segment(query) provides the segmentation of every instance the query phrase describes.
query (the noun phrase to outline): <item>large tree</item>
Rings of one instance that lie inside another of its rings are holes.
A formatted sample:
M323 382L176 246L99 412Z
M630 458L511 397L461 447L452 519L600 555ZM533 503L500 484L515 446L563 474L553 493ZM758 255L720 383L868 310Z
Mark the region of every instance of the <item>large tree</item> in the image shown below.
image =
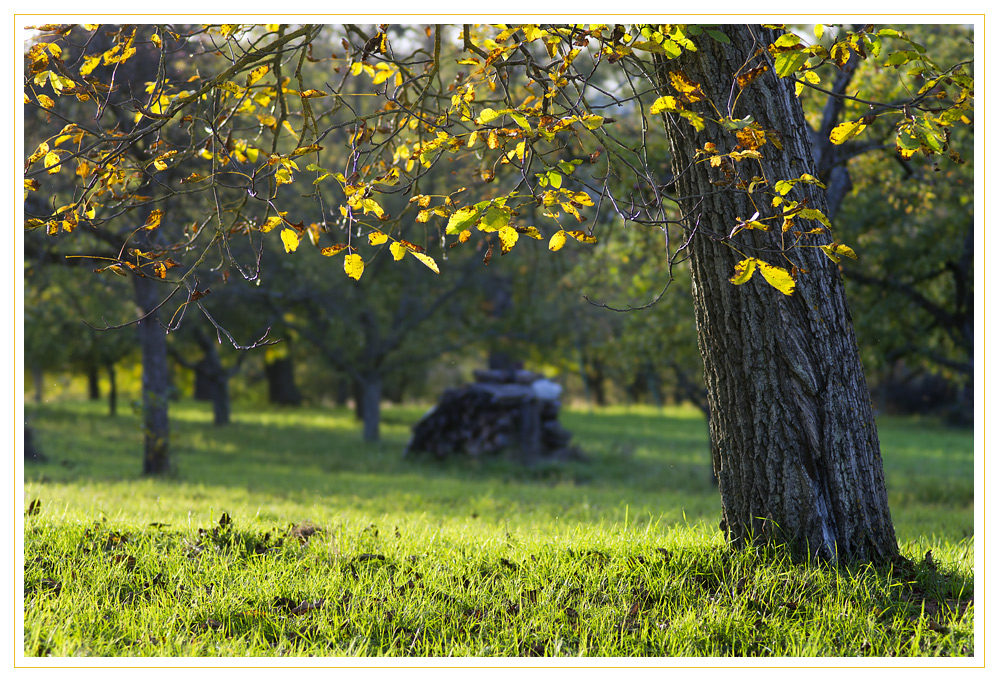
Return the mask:
M139 233L158 238L138 245L129 232L114 268L154 276L205 306L194 266L211 254L250 281L261 276L261 240L279 239L288 255L310 241L358 281L376 256L415 259L435 273L451 247L480 249L483 261L512 252L520 238L548 239L552 252L571 242L594 243L600 226L659 231L663 240L662 282L669 286L675 264L690 258L692 292L708 389L712 439L726 531L735 544L782 541L794 552L830 558L884 561L897 553L884 485L877 436L837 263L856 254L833 238L823 179L843 184L816 146L796 94L800 88L819 88L835 100L868 103L866 115L830 126L825 140L844 146L878 121L892 121L899 155L945 155L951 127L970 121L972 82L959 65L943 70L908 36L892 29L817 29L836 38L824 44L775 27L667 25L344 27L221 25L182 34L168 26L114 27L112 48L92 49L89 39L104 27L54 27L29 50L25 97L52 117L54 131L35 131L25 189L40 192L40 178L76 161L78 189L29 218L26 227L56 233L122 219L115 207L144 208ZM846 94L842 81L824 82L823 69L849 70L856 60L871 57L920 79L903 100L882 103ZM92 99L99 119L109 102L135 115L111 130L60 114L69 94ZM207 220L181 236L164 214L198 196L207 197ZM142 84L122 81L117 70L142 48L157 55L157 77ZM240 263L230 246L248 243L257 260ZM123 168L120 160L137 145L146 151L138 163ZM453 190L438 191L443 174L454 172ZM655 140L669 142L669 160L657 154ZM304 194L314 202L308 211L293 196Z
M723 525L733 539L745 544L756 538L777 538L825 557L845 556L886 560L897 552L889 510L876 428L839 269L820 249L801 249L793 256L796 269L806 272L788 296L760 277L736 288L729 281L740 252L784 256L787 231L758 229L729 233L741 218L771 209L765 192L751 193L738 186L736 170L731 178L711 164L688 165L708 144L733 150L741 145L736 130L723 132L710 125L700 130L670 121L665 128L670 141L680 204L686 214L696 217L704 238L691 241L692 291L709 395L711 443L723 504ZM658 70L664 92L670 83L670 69L680 67L688 77L699 84L705 117L716 102L733 102L729 119L748 119L781 137L781 145L760 145L752 172L766 179L798 178L815 172L810 137L792 81L766 73L740 89L738 102L731 95L734 78L770 64L766 50L781 34L752 26L720 26L728 40L711 42ZM826 195L817 185L807 185L799 201L826 215ZM817 244L828 242L823 232Z

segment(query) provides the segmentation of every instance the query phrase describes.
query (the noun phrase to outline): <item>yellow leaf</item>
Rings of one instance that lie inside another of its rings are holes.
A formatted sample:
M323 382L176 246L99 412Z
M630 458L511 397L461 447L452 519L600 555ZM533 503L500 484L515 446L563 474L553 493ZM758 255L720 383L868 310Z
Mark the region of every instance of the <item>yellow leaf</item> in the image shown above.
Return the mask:
M850 247L842 244L832 243L828 245L820 245L820 249L835 263L839 263L841 255L857 260L858 256Z
M554 251L560 250L566 244L566 232L562 230L557 232L550 238L548 246L549 250Z
M499 112L490 108L484 108L480 113L475 122L481 125L488 123L502 115L502 112Z
M159 227L164 211L157 209L151 212L147 218L141 229L152 230Z
M270 69L270 65L262 65L252 70L247 76L246 85L248 88L256 83L268 73Z
M295 157L319 151L323 149L323 147L319 145L314 144L295 148L289 155L291 157Z
M294 252L298 248L300 241L300 236L293 230L285 227L280 234L286 253Z
M349 254L345 257L344 264L344 269L346 274L350 277L356 280L359 280L363 273L365 265L361 256L357 254Z
M377 85L389 79L395 72L392 68L385 64L380 62L376 66L377 69L373 78L373 84Z
M79 71L81 76L87 76L101 63L101 55L95 55L84 58L84 62Z
M753 258L748 258L737 263L734 269L735 273L730 279L730 283L737 285L743 284L748 281L756 269L758 260Z
M29 165L34 163L44 156L50 151L50 145L46 142L42 142L38 147L34 153L29 157L27 161Z
M299 93L300 98L303 99L325 97L328 95L324 91L315 89L308 89Z
M335 255L348 248L348 244L337 244L332 246L326 247L321 249L321 254L328 257Z
M61 169L60 158L58 153L54 151L50 151L45 154L44 163L48 174L57 174Z
M369 244L373 246L380 245L384 243L388 240L388 236L384 233L380 231L374 231L368 235Z
M508 225L500 228L498 235L501 241L502 253L505 254L509 252L515 245L519 236L516 230Z
M672 87L680 93L686 101L691 103L699 101L705 98L701 85L688 78L683 72L677 71L672 71L669 75Z
M770 69L768 65L762 65L748 71L745 73L737 77L737 83L741 89L746 87L751 82Z
M761 273L770 285L781 292L786 295L791 295L795 287L795 283L788 271L782 268L768 264L762 261L758 261L758 265Z
M311 242L312 242L313 246L318 247L320 235L323 230L321 226L315 223L311 223L307 228L307 232Z
M282 223L282 218L279 216L273 216L268 218L264 224L260 228L261 233L267 233Z
M398 242L393 242L389 248L392 255L395 261L399 261L406 255L407 251L406 247L402 244Z
M650 114L654 115L666 111L675 111L680 108L676 98L672 96L663 96L656 100L651 107Z
M567 231L566 230L566 234L583 243L597 243L597 237L586 233L586 232L575 230Z
M863 120L846 122L838 125L831 131L829 138L831 142L837 146L858 135L867 127Z
M439 269L434 259L426 254L417 252L412 252L414 257L416 258L435 273L439 274Z

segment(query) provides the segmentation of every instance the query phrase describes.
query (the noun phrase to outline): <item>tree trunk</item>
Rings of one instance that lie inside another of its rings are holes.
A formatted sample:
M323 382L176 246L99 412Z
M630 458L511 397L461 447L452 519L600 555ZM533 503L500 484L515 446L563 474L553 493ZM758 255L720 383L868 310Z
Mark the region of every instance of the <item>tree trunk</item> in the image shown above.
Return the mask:
M211 401L213 408L214 426L226 426L230 421L231 405L229 387L230 374L223 366L217 347L217 343L199 326L195 331L195 338L204 355L202 359L194 366L195 374L195 398Z
M745 230L726 241L738 218L771 211L770 195L760 190L752 197L728 182L723 172L707 163L692 164L696 151L711 141L724 153L737 148L736 138L713 122L718 116L706 100L691 106L706 117L706 129L698 132L682 118L668 121L667 128L681 208L700 232L691 243L692 292L708 394L713 461L719 482L723 511L722 527L736 546L773 541L786 544L791 553L845 561L887 561L897 556L897 544L889 512L877 431L839 270L819 249L795 249L790 256L803 272L791 297L773 288L758 274L739 287L728 282L744 253L787 268L780 255L782 231ZM772 70L750 83L736 99L735 75L758 65L756 54L778 35L759 27L722 26L731 43L703 40L697 51L661 65L659 72L664 94L668 94L669 72L680 69L698 84L722 114L739 120L749 115L765 129L778 131L784 150L769 143L760 148L763 159L738 162L735 171L745 178L763 174L769 185L813 171L813 156L801 106L789 81L776 78ZM826 209L822 191L800 183L795 199L807 198L812 208ZM829 234L811 244L829 243Z
M265 372L268 384L268 399L271 404L298 406L302 404L302 395L295 382L293 359L290 354L265 364Z
M363 423L363 437L366 442L377 442L380 437L380 409L382 389L382 378L378 372L372 372L362 375L358 380L360 392L359 404L360 410L360 416Z
M108 405L109 415L114 418L117 414L117 386L115 364L112 362L108 362L106 366L109 380Z
M144 444L143 473L153 475L166 473L170 470L169 453L169 427L168 410L169 376L166 330L160 323L159 311L153 310L160 302L156 285L147 278L133 276L136 301L143 316L137 327L142 357L142 384Z
M658 409L663 408L664 402L663 394L661 386L661 379L655 365L650 361L646 361L643 366L643 372L646 384L646 388L650 395L650 399L653 405Z
M94 401L100 400L101 396L100 388L99 367L98 363L88 363L86 371L88 382L88 396L89 400Z
M28 461L43 462L47 460L38 448L35 442L34 433L29 425L25 422L24 460Z

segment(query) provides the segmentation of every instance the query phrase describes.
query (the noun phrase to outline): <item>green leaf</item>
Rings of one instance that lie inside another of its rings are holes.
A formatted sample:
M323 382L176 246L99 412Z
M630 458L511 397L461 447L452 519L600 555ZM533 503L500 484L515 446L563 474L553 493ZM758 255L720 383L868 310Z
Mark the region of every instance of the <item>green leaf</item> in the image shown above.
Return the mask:
M815 185L825 190L826 186L820 180L811 175L806 173L796 179L782 180L775 183L775 191L783 197L798 183L803 183Z
M781 53L775 56L775 73L782 78L790 76L800 69L807 61L808 55L803 52L794 50Z
M458 234L464 229L472 227L479 218L483 209L479 204L468 207L462 208L453 213L449 219L446 229L446 234Z
M794 47L800 44L801 40L799 36L793 33L786 33L778 38L774 43L774 46L780 48L787 48Z
M508 115L515 121L515 123L523 129L530 132L532 129L527 119L524 115L517 112L512 112Z
M730 44L730 39L725 34L713 29L706 29L706 33L711 37L718 42L725 44Z
M704 130L705 126L704 118L700 115L694 112L686 110L682 110L677 112L683 117L698 131Z
M513 213L509 208L502 206L491 205L484 211L479 225L479 229L485 232L494 232L508 226Z

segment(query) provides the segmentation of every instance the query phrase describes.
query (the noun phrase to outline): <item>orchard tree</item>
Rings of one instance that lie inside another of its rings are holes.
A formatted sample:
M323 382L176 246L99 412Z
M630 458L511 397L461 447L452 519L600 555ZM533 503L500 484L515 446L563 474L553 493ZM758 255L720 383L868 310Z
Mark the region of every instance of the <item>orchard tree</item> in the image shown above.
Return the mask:
M663 284L672 282L674 264L690 258L692 297L708 395L713 456L721 491L724 530L735 545L781 541L795 554L860 561L887 561L897 554L876 430L838 263L856 252L835 239L799 92L810 87L869 107L864 114L829 127L830 144L845 145L876 123L891 123L898 155L948 156L950 130L971 122L973 82L961 65L937 65L920 45L894 28L816 28L827 44L778 26L602 25L212 26L182 32L171 26L46 26L26 55L25 101L44 110L50 125L29 132L25 194L45 193L48 176L76 173L74 191L43 201L46 210L28 212L25 227L59 238L122 224L120 252L102 266L182 296L181 304L209 314L209 283L195 280L196 266L211 259L233 277L256 278L263 268L261 241L279 239L290 260L310 244L337 263L325 276L360 280L377 252L422 263L433 278L450 248L477 248L484 262L515 252L520 239L546 239L550 250L585 249L600 237L593 229L614 220L627 229L660 231ZM852 59L876 59L897 76L915 81L902 100L879 102L831 88L829 71L848 68ZM133 83L121 76L134 59L155 61L156 77ZM199 221L174 221L171 214L201 198ZM258 258L240 263L231 245L246 244ZM667 172L652 143L666 139L670 149ZM620 132L626 120L639 129L639 143ZM454 170L452 189L428 191ZM312 197L312 210L303 211L296 195ZM131 112L104 124L108 111ZM80 99L91 113L78 116Z

